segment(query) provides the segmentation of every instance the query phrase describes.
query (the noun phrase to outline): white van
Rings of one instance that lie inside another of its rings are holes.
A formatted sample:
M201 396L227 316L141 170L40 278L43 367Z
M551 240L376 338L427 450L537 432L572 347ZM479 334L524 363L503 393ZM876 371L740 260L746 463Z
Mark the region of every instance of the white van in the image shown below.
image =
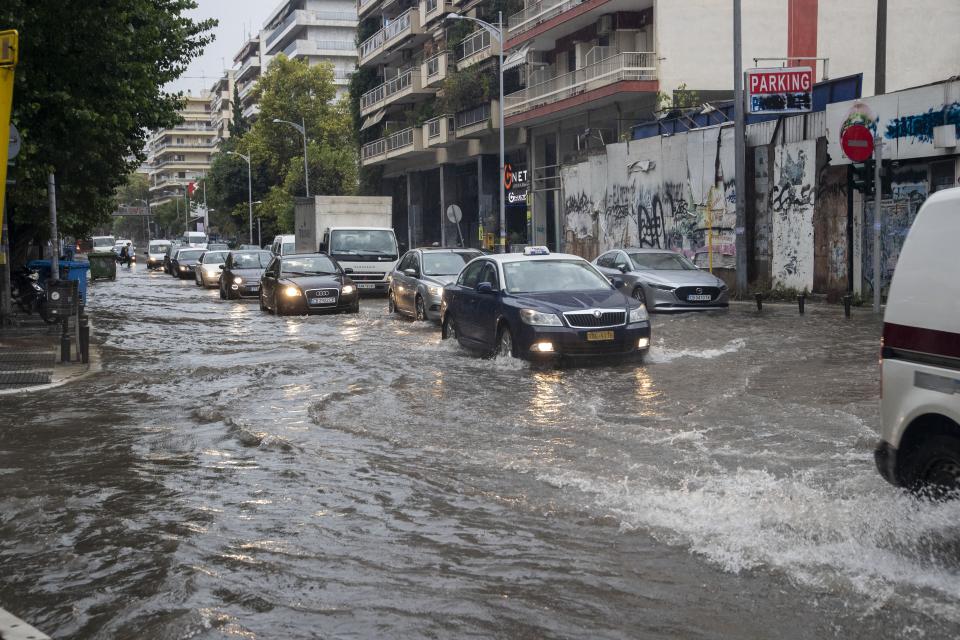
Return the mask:
M295 235L276 235L270 248L271 253L276 256L284 256L296 253L295 248Z
M938 496L960 489L960 285L956 260L955 243L960 234L960 189L955 188L935 193L922 206L905 240L891 283L884 320L881 360L881 388L882 438L876 449L875 458L880 473L893 484Z
M204 232L192 231L188 231L183 234L181 240L182 245L190 247L205 247L208 242L208 237Z

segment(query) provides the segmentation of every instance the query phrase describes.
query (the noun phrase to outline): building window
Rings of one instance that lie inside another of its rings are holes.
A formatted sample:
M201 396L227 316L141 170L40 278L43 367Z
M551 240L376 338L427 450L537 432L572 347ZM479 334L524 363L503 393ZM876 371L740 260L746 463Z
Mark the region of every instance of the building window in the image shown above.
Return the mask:
M955 163L952 159L948 161L931 163L930 167L931 171L931 192L934 192L955 186Z

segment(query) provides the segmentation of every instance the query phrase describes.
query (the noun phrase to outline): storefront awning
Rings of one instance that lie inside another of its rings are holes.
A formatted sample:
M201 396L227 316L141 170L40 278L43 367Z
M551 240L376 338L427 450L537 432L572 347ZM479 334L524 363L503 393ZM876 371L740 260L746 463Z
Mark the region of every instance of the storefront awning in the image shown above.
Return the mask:
M371 116L365 119L360 128L361 131L368 129L368 128L377 124L384 118L385 114L385 110L381 110L376 112Z
M518 49L511 53L504 59L503 66L504 71L511 69L525 63L531 45L527 44L522 46Z

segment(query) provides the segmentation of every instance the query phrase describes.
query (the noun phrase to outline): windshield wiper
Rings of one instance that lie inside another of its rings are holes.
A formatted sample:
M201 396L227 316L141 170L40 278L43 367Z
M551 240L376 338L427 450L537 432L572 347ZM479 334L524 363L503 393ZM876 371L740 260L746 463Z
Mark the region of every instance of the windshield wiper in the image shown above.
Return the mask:
M297 271L290 271L286 272L282 272L281 277L288 276L303 276L307 275L306 273Z
M309 275L335 275L335 274L331 272L321 271L308 271L310 272L305 272Z

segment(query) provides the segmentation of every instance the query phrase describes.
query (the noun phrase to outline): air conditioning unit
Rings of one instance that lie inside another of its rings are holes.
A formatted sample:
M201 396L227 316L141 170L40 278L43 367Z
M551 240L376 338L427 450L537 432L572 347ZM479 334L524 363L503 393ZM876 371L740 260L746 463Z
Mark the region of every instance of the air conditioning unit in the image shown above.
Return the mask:
M613 14L608 14L600 17L597 23L597 35L600 36L609 35L613 30Z
M956 130L956 126L952 124L938 126L933 128L934 137L934 144L935 148L954 148L958 146L958 142Z

